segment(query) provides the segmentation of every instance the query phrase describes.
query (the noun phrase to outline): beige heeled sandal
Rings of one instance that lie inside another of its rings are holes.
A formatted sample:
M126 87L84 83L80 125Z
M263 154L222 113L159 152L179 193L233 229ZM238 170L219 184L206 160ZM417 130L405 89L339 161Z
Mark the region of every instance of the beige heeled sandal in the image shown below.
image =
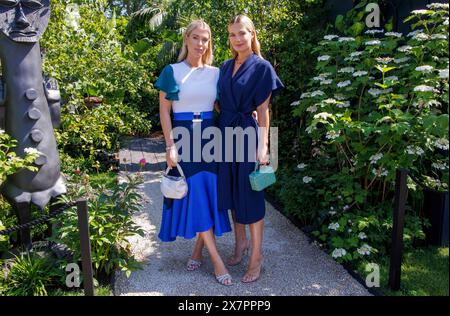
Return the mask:
M188 271L194 271L200 268L202 264L202 261L197 260L190 258L187 263L186 267Z
M233 285L232 280L231 274L227 273L226 274L218 276L215 276L216 280L222 285L227 286L229 286ZM229 282L229 283L227 282L228 280Z

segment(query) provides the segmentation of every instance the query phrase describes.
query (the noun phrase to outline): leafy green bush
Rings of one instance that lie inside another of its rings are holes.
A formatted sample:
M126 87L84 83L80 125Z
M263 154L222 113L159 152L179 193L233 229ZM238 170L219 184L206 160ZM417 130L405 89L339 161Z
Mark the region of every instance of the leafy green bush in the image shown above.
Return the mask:
M11 175L19 171L24 168L32 171L36 171L37 167L33 165L34 161L38 157L38 153L35 149L29 148L25 148L25 157L21 158L14 150L17 145L17 141L11 138L4 130L0 129L0 185L5 181L7 176Z
M135 191L142 182L141 175L127 175L127 181L120 184L115 184L108 187L101 185L97 188L91 187L89 174L78 174L68 175L69 194L62 201L73 200L83 197L88 197L89 218L92 258L95 277L109 275L117 269L124 271L128 277L132 272L140 267L131 252L131 244L128 238L137 235L143 235L143 230L132 221L131 215L137 211L141 201L141 195ZM52 240L65 245L74 253L74 260L81 261L81 255L79 241L79 234L76 207L66 211L63 223L55 220L56 228Z
M381 213L380 217L364 216L369 219L369 227L387 227L389 215L388 209L392 207L395 175L398 168L408 168L414 173L427 176L437 189L448 190L448 31L448 4L440 5L431 4L427 10L415 10L406 21L414 20L413 31L405 38L402 34L383 30L369 30L363 33L363 28L350 28L345 36L327 34L315 50L321 54L317 59L316 76L312 78L299 100L292 103L293 113L305 122L300 138L306 138L311 147L298 148L305 153L298 167L298 179L287 182L292 191L281 193L285 201L296 195L295 200L315 209L319 226L315 233L339 261L358 260L361 253L368 255L377 251L384 251L377 242L389 239L389 230L383 229L373 234L367 234L367 244L362 251L357 235L361 231L353 229L349 235L347 220L359 221L368 209L374 214ZM422 227L425 223L412 212L407 225L411 225L409 235L413 238L423 238ZM409 188L414 192L415 186L409 182ZM312 212L308 217L315 218Z
M17 141L11 138L4 130L0 129L0 187L8 176L12 175L24 168L35 172L38 168L32 164L38 156L38 152L33 149L25 149L25 157L21 158L14 150L17 145ZM0 230L7 228L15 222L11 215L11 209L5 200L0 196ZM0 253L11 248L10 240L10 236L0 235Z
M43 296L48 294L47 289L52 286L56 285L62 276L62 270L55 267L53 262L49 258L35 254L21 254L20 257L15 255L15 260L8 263L8 267L1 271L0 269L0 295L11 296Z
M150 120L139 110L145 110L140 103L154 91L151 82L151 74L146 71L145 66L137 59L135 49L130 45L122 45L123 39L120 31L124 28L127 22L124 17L107 17L103 11L103 1L92 1L86 2L57 0L52 2L52 9L50 22L41 44L43 51L43 66L45 74L58 80L64 104L62 110L61 129L57 131L58 143L67 154L81 161L91 168L98 160L96 155L99 150L117 151L120 135L147 135L151 127ZM84 98L93 96L102 98L102 105L96 108L89 109Z

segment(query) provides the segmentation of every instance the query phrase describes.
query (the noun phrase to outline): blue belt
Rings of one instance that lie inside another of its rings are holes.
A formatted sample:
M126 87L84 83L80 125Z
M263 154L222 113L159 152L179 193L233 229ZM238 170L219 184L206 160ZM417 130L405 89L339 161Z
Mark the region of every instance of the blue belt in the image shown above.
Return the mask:
M194 122L200 122L204 119L212 119L213 117L213 111L209 111L207 112L174 112L173 115L174 120L190 120Z

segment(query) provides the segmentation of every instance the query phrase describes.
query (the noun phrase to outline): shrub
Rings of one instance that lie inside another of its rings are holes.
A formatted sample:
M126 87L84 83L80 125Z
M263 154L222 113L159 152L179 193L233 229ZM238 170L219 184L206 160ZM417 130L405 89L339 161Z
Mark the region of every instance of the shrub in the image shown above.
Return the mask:
M399 33L376 30L363 31L359 28L350 28L350 34L343 35L327 34L315 50L321 54L317 59L316 74L309 82L307 91L303 91L300 100L292 102L293 113L305 122L301 137L310 139L311 148L300 148L308 153L296 173L303 181L297 181L299 187L288 195L299 194L295 199L308 201L314 192L315 201L307 206L315 206L320 227L315 233L325 244L334 257L344 261L359 259L359 253L353 250L360 246L354 235L345 239L342 235L349 226L345 224L348 219L361 221L361 217L368 209L377 214L385 214L378 218L369 215L369 227L385 227L390 212L384 213L386 208L392 207L395 175L398 168L407 168L416 174L424 175L437 189L448 190L448 4L432 4L425 10L415 10L406 21L414 20L413 31L405 37ZM367 249L378 250L375 245L378 240L387 240L389 231L382 229L367 238L368 245L360 252L368 253ZM423 238L422 228L425 223L410 212L411 238ZM409 188L414 191L415 187L410 181ZM331 211L330 217L325 215Z
M142 182L141 175L127 175L127 181L120 184L115 184L108 188L102 185L95 189L91 187L88 174L68 175L69 194L61 201L73 200L83 197L87 197L88 201L91 247L94 272L96 278L109 275L117 269L124 271L128 276L140 266L131 253L131 244L128 238L137 235L143 235L143 230L132 221L132 214L137 211L141 201L141 195L135 191ZM66 245L74 254L74 261L81 261L81 255L79 241L79 233L76 208L72 208L66 211L63 223L55 221L57 227L51 240Z

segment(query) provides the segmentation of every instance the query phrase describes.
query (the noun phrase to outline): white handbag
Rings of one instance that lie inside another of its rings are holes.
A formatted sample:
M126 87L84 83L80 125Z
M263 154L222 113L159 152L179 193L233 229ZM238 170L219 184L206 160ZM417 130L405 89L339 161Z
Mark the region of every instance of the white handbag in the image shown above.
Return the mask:
M167 198L174 199L180 199L186 196L188 190L188 186L183 172L179 164L177 164L177 168L181 176L172 176L168 175L171 168L169 166L165 173L162 177L160 186L162 194Z

